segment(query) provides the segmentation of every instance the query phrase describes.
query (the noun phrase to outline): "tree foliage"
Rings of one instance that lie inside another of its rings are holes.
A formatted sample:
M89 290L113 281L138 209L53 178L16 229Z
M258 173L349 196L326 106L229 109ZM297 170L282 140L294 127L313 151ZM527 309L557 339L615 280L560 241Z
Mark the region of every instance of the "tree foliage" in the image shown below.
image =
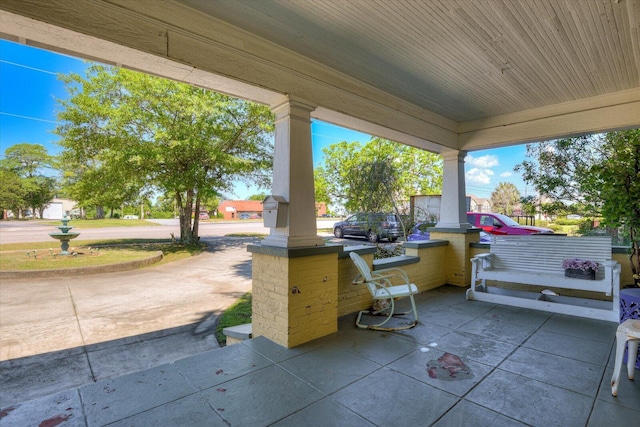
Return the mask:
M0 168L0 209L7 210L17 213L19 212L27 206L25 199L26 194L26 190L22 184L21 179L18 174L10 170L4 168Z
M542 142L527 145L527 156L532 160L526 160L516 166L515 171L522 173L523 180L533 184L538 192L554 202L575 203L588 207L591 213L599 211L601 199L597 189L584 186L583 179L589 176L591 167L599 156L600 136L593 135Z
M533 160L523 162L515 169L523 172L523 178L534 185L539 192L548 197L556 204L573 204L583 208L584 212L596 216L602 216L604 224L614 227L621 227L628 235L631 246L629 258L632 271L636 281L640 281L640 130L636 129L603 134L586 136L528 145L527 153Z
M342 206L348 211L389 212L395 210L395 205L407 203L411 195L424 194L440 194L442 185L442 162L439 155L379 138L374 138L363 146L356 142L341 142L324 148L324 166L319 167L314 171L316 200Z
M3 183L0 198L1 207L12 211L18 214L28 208L32 208L34 212L38 212L40 217L55 196L57 183L55 179L44 174L47 168L53 167L55 163L54 158L49 155L45 147L39 144L20 143L5 149L5 158L0 161L0 168L3 172L2 177Z
M512 183L504 182L500 182L496 188L491 194L492 211L508 215L512 215L515 208L521 201L521 195L516 186Z
M169 195L175 199L180 218L181 242L188 243L198 240L198 213L203 200L230 189L234 180L264 186L270 182L273 152L273 116L268 108L189 85L127 70L96 65L89 68L86 78L76 74L62 76L70 95L68 100L60 102L63 108L58 118L65 123L55 130L62 137L63 155L68 168L65 181L70 193L84 205L119 206L125 202L147 197L153 192Z
M602 201L602 208L601 213L606 224L613 227L622 227L628 233L631 246L629 257L631 268L636 282L640 284L640 129L610 133L605 136L605 143L602 147L602 158L591 168L589 176L585 180L585 187L590 188L593 192L598 191Z

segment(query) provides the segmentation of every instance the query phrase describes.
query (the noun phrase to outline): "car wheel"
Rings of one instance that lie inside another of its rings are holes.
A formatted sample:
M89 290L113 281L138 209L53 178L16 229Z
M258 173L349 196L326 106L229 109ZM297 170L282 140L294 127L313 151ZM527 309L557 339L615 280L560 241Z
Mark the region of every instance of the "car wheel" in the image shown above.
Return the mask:
M334 236L337 238L342 238L344 237L343 230L340 228L335 228L334 231Z
M376 243L379 241L379 237L378 236L375 232L371 231L369 231L367 235L367 237L368 241L372 243Z

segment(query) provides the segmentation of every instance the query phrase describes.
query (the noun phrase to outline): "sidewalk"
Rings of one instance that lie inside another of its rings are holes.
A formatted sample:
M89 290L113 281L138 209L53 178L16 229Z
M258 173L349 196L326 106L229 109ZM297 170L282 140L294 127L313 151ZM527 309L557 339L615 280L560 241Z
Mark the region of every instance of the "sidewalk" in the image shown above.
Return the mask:
M245 248L254 239L215 237L205 239L210 245L209 251L198 256L169 264L133 271L88 276L7 281L0 284L0 407L87 384L168 363L218 347L213 328L216 318L242 295L251 290L251 255Z

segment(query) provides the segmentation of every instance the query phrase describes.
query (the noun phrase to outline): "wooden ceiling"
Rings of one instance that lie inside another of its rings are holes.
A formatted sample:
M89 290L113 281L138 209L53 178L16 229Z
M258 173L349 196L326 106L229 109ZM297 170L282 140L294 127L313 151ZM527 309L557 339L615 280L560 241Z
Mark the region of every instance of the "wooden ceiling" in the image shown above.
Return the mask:
M275 106L285 97L307 103L312 109L312 117L436 152L451 150L470 151L581 134L640 127L640 0L61 0L0 0L0 37L61 52L143 71Z
M457 122L465 122L628 90L640 87L640 3L635 0L296 0L177 0L177 2L229 23L426 109Z

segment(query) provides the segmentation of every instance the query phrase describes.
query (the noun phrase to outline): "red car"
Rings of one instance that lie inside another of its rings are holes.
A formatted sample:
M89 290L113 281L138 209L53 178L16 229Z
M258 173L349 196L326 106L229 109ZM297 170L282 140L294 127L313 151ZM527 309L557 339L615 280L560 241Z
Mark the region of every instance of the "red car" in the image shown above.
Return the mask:
M484 212L480 213L474 212L468 212L467 215L468 222L473 226L482 229L489 234L504 235L544 234L554 234L553 230L547 228L521 225L512 219L505 215L494 213L488 213Z

